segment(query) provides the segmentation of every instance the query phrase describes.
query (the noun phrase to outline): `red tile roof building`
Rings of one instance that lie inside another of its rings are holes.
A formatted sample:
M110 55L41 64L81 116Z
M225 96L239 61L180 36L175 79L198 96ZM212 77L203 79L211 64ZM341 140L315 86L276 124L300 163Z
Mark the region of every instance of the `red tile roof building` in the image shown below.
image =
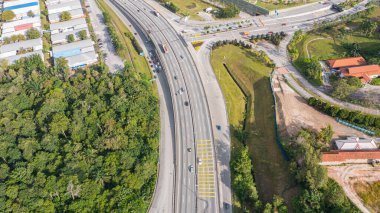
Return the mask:
M367 65L365 66L360 66L354 67L342 68L340 69L342 77L357 77L362 80L363 83L367 83L371 81L371 79L376 78L380 76L380 65Z
M362 57L349 57L351 58L346 58L331 60L327 60L327 64L330 68L334 69L338 69L346 67L360 66L365 65L367 64L364 58Z

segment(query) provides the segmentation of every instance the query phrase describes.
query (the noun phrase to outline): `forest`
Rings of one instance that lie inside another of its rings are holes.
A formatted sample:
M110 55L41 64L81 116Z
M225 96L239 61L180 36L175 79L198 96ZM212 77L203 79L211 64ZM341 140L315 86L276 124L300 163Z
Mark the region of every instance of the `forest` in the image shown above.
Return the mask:
M146 212L153 192L156 179L159 139L159 112L158 99L153 95L151 82L137 74L126 69L114 74L109 74L107 68L101 64L72 73L67 69L67 62L58 60L55 67L46 67L38 55L22 59L13 65L0 69L0 212Z

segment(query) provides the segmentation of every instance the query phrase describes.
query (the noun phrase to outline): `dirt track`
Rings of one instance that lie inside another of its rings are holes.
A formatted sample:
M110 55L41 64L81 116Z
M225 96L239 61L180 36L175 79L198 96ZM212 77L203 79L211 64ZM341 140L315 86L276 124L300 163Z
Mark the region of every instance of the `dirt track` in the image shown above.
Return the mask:
M364 206L360 198L355 191L354 187L354 183L359 181L362 182L369 182L380 181L380 167L375 168L367 164L356 164L358 165L336 166L328 166L328 176L338 182L342 187L348 197L362 212L367 213L371 212Z
M320 112L316 110L307 104L305 100L300 96L291 88L287 84L283 79L282 75L274 75L273 77L275 94L276 94L277 106L277 114L279 129L282 135L292 136L297 133L300 128L311 128L316 130L320 130L321 128L325 127L329 124L333 127L334 133L333 138L336 138L350 136L357 136L367 138L365 134L336 122L335 119Z

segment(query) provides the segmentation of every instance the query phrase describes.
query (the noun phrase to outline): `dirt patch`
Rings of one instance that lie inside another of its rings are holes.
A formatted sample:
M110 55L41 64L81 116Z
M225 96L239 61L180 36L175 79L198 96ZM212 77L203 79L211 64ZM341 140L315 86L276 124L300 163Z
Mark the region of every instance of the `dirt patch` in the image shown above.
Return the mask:
M274 84L274 88L276 96L277 102L277 107L278 123L280 132L282 136L294 136L298 132L300 128L310 128L318 131L329 124L333 127L334 133L333 138L340 138L354 135L359 137L368 138L368 136L361 132L338 123L335 119L320 112L309 106L305 100L291 88L288 85L284 80L283 75L273 75Z
M370 183L380 181L380 167L373 167L368 164L355 164L357 165L335 166L328 166L328 173L329 177L334 179L343 189L350 200L363 212L376 212L373 210L369 210L363 203L362 199L358 195L354 189L355 183Z

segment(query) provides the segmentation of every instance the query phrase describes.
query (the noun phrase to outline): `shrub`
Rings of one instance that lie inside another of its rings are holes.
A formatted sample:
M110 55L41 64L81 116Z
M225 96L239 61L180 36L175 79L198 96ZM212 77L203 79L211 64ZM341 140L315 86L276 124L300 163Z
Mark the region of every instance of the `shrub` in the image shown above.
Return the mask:
M79 40L83 40L87 39L87 31L86 30L82 30L78 32L78 37L81 39Z
M66 11L63 12L59 15L60 21L67 21L71 19L71 15L70 12Z
M348 121L362 127L373 130L376 132L380 131L380 117L368 114L365 114L359 111L353 111L341 108L330 104L314 97L312 97L308 99L308 104L313 107L320 111L324 112L324 113L333 117Z
M35 28L33 28L29 29L26 33L27 40L28 39L35 39L40 37L41 35L40 31L39 30Z
M16 16L14 12L10 10L7 10L3 12L2 15L2 20L5 21L9 21L15 18Z
M73 34L69 34L67 37L67 42L70 43L74 42L75 40L75 39Z

